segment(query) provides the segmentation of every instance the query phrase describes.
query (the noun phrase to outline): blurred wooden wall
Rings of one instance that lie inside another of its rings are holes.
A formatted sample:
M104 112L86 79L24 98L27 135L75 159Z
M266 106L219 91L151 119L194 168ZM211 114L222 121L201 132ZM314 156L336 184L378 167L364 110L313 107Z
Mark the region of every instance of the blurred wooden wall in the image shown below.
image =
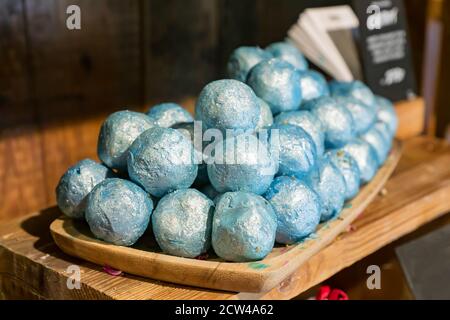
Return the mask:
M268 0L69 0L0 0L0 220L26 214L55 204L54 190L59 178L68 166L85 157L96 158L96 141L100 124L108 113L122 108L141 109L146 105L169 99L177 101L189 96L195 96L207 82L221 77L224 73L225 62L233 49L240 45L264 45L284 38L288 29L297 19L298 15L310 2L291 0L272 1ZM420 0L406 0L410 14L415 53L421 51L422 25L424 14ZM66 27L66 8L73 3L81 7L81 30L70 31ZM314 5L347 3L345 0L314 0Z

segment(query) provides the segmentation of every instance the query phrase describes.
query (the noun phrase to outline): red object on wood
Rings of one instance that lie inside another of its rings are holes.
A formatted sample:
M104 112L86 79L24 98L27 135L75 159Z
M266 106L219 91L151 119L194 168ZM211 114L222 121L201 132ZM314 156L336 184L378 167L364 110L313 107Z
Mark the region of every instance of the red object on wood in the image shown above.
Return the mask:
M120 270L117 270L107 265L105 265L104 267L103 265L103 270L107 273L113 276L120 276L124 273Z
M316 296L316 300L349 300L348 295L343 291L339 289L333 289L329 286L322 286Z

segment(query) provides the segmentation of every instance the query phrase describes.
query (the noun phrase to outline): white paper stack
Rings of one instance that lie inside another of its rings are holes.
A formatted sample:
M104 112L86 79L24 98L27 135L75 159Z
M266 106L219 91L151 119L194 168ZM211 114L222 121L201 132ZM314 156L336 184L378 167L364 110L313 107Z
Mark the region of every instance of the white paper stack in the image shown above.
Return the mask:
M359 22L357 17L350 6L341 6L307 9L301 14L297 23L289 30L288 35L289 39L299 48L310 61L334 78L341 81L350 81L362 78L362 71L357 47L354 36L355 32L359 26Z

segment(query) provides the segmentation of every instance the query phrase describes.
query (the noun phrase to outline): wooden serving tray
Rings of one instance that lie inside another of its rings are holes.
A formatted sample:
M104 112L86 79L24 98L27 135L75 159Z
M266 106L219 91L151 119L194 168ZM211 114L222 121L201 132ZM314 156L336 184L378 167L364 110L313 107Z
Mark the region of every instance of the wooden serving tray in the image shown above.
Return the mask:
M174 283L214 289L241 292L264 292L271 289L281 282L315 254L330 243L341 233L345 231L353 221L357 218L380 191L394 170L399 160L402 148L400 142L395 141L393 148L384 166L380 168L377 174L369 184L363 187L357 197L347 203L339 218L320 225L316 233L298 244L289 246L277 245L269 255L262 261L246 263L236 263L226 262L215 256L211 256L206 260L188 259L167 255L161 252L151 234L146 234L132 247L123 247L114 245L95 239L86 222L78 221L62 216L54 221L50 226L51 233L57 245L66 253L100 265L107 265L131 274Z

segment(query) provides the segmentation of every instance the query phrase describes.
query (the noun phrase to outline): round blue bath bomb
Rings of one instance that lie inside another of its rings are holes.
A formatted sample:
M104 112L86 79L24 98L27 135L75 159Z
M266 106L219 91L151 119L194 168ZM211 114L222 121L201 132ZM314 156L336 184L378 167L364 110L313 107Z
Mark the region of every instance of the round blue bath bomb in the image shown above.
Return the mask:
M322 124L318 118L309 111L292 111L279 114L274 121L277 124L288 124L298 126L300 127L310 135L313 140L315 144L318 157L320 157L323 155L325 147L324 145L325 141L325 137L324 130Z
M98 142L97 150L100 160L110 168L125 172L127 168L127 153L128 149L137 137L146 130L155 126L151 119L143 113L128 111L119 111L110 115L101 126Z
M369 183L375 175L377 171L378 167L378 161L376 152L372 146L363 140L358 138L352 141L344 147L342 149L343 151L348 153L356 162L360 171L361 184Z
M243 46L245 47L240 47L233 51L228 61L227 68L227 73L230 78L244 82L246 82L247 77L250 70L256 65L262 61L268 59L273 58L271 54L258 47L251 47Z
M60 179L56 189L56 196L58 206L63 213L69 217L77 219L84 219L84 214L86 206L86 200L88 195L95 186L107 178L110 178L114 176L113 172L105 166L90 159L84 159L68 169Z
M260 108L260 115L258 121L256 130L258 131L263 129L267 129L268 128L273 124L274 120L270 106L263 100L257 97Z
M349 200L354 198L358 194L360 187L360 173L358 165L354 159L347 153L341 150L332 150L327 152L326 157L328 157L333 164L337 167L344 178L346 187L345 200Z
M242 262L260 260L267 256L272 250L274 245L277 226L276 216L270 203L260 196L251 193L243 192L231 192L221 195L216 205L213 221L212 238L212 245L217 255L227 261Z
M301 177L306 175L315 167L318 158L316 148L311 136L298 126L281 124L276 124L271 128L269 137L270 151L272 156L279 159L279 166L278 175L291 175Z
M386 144L388 150L388 154L392 147L393 143L393 138L390 132L389 126L386 123L382 122L376 122L374 125L374 126L382 136L384 141Z
M374 107L375 103L375 97L372 91L365 84L360 81L345 82L337 81L333 81L329 83L331 95L335 97L339 96L348 97L352 97L362 102L369 107Z
M190 113L185 109L179 105L174 103L161 103L163 104L156 105L151 108L146 113L155 124L160 127L164 127L168 128L178 124L185 123L190 123L194 121L194 120Z
M280 59L289 63L298 70L308 70L308 63L304 56L293 44L288 41L285 42L280 42L274 43L270 45L266 48L266 51L271 54L275 58Z
M177 190L163 197L159 202L152 215L152 226L156 241L164 252L171 255L189 258L194 258L209 250L211 242L211 233L214 208L214 203L203 194L195 189L185 189L181 190Z
M300 79L300 83L302 92L303 100L303 104L314 99L319 98L323 96L329 96L330 94L328 84L324 76L317 72L312 70L307 70L303 71L299 71Z
M300 78L299 74L291 64L279 59L272 59L263 61L254 67L250 72L247 82L254 91L256 95L268 103L274 115L284 111L290 111L298 109L302 101L302 95L300 83Z
M378 165L382 165L385 161L387 158L390 148L389 142L385 140L385 138L381 132L374 126L367 132L363 135L362 134L361 139L365 141L371 145L375 151L377 156L377 161Z
M336 97L336 100L350 112L352 116L356 135L361 135L368 131L376 121L376 111L374 107L370 107L361 102L361 101L351 97Z
M278 170L278 163L269 152L266 144L262 143L255 135L241 135L229 138L216 145L214 160L207 166L208 174L210 182L217 191L222 193L230 191L242 191L251 192L260 195L266 191L272 182L274 177Z
M322 98L315 99L305 104L304 108L311 111L320 121L322 124L325 135L325 148L336 148L341 147L353 139L355 135L354 125L352 116L349 111L334 99L329 97L320 97Z
M377 96L376 99L377 118L380 122L384 123L388 126L389 132L391 136L391 140L395 136L398 126L398 118L394 106L391 101L383 97Z
M195 157L194 148L190 140L176 129L155 127L148 130L139 136L129 149L128 158L128 172L131 180L137 183L153 196L161 197L167 193L175 190L189 188L193 183L197 175L198 167L195 161Z
M240 81L234 80L219 80L210 83L202 90L196 104L196 119L203 121L203 125L206 129L210 129L214 128L220 130L225 133L228 129L237 134L247 131L255 131L260 114L260 107L256 96L250 87Z
M86 211L86 220L93 234L98 238L107 242L118 245L127 246L133 245L143 234L147 228L153 208L153 203L150 196L138 186L131 182L123 179L114 178L112 179L107 179L97 185L88 196Z
M293 177L282 176L275 179L267 192L264 196L272 206L277 216L277 225L276 242L284 244L293 244L312 234L316 229L320 221L321 213L321 203L320 198L314 190L303 182Z
M198 163L198 173L196 178L193 184L197 187L203 186L209 183L209 180L207 172L207 166L203 159L204 158L203 151L204 144L202 140L202 130L199 126L198 131L199 132L195 132L195 127L194 123L185 123L172 126L179 131L187 138L193 143L195 151L197 163ZM200 139L196 142L195 139Z
M328 157L321 158L321 160L316 170L314 170L308 178L308 181L312 187L318 194L320 197L322 205L321 216L320 220L323 222L327 221L339 215L343 208L346 192L346 184L343 176L337 167L332 163Z

